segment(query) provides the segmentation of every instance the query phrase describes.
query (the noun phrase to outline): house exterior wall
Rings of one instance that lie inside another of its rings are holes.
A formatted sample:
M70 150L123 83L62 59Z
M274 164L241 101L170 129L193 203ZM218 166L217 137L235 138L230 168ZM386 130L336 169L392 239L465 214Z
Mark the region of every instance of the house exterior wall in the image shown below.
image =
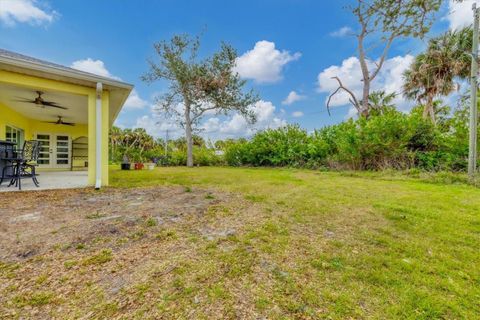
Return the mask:
M11 85L20 86L45 91L57 91L87 96L88 106L86 106L86 112L88 112L88 125L78 125L71 127L54 125L41 122L34 119L30 119L18 113L14 110L5 105L0 104L0 140L5 139L5 126L8 124L23 129L25 133L25 139L33 139L35 133L47 132L54 133L66 133L70 134L72 139L82 136L88 136L88 154L89 158L88 175L88 183L94 186L96 169L95 160L96 153L95 149L96 143L96 115L95 111L96 97L96 92L94 88L86 87L38 77L0 70L0 82ZM102 133L101 137L102 149L102 183L105 187L109 183L108 166L109 104L109 92L104 89L102 97Z
M6 105L0 103L0 140L4 140L6 137L5 129L7 125L15 127L24 130L25 136L25 140L30 140L35 139L35 133L50 133L69 134L72 140L82 136L88 136L88 125L77 124L74 126L61 126L42 122L34 119L30 119L16 112Z

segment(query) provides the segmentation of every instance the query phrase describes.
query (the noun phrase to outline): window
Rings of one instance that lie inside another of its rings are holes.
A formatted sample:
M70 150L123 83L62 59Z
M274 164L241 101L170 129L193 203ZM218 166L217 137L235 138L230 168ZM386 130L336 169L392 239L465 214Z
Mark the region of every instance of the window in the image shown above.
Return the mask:
M21 148L23 144L24 140L24 130L11 126L6 125L6 141L8 141L16 143L16 148Z

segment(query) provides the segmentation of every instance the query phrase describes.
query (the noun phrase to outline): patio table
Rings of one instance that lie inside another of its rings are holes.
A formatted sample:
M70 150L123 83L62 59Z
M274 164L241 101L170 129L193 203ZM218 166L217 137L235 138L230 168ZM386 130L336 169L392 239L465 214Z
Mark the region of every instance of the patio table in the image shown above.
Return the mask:
M15 145L17 145L13 142L0 140L0 177L1 177L3 170L4 167L11 164L8 160L8 158L16 157L15 156ZM8 168L5 173L8 177L9 176L13 175L13 171L12 168Z
M11 158L0 158L0 160L7 161L5 162L10 163L11 167L7 169L4 175L0 176L0 181L3 183L4 180L10 180L8 187L9 187L15 184L15 186L19 188L20 191L21 189L21 177L19 167L23 160L23 158L13 157L9 157ZM6 172L9 171L9 173ZM2 171L3 173L3 168Z

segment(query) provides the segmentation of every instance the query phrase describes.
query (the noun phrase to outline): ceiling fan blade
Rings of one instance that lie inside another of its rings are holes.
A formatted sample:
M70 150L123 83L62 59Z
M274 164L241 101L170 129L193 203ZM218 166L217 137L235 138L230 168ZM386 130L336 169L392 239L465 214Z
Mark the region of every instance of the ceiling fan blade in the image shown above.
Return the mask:
M32 100L18 97L18 98L11 101L20 102L31 103L35 103L35 100Z
M66 110L69 108L61 106L53 102L47 101L43 101L41 105L48 107L52 107L60 109ZM35 100L31 100L22 98L17 98L19 99L12 100L18 102L30 103L38 105L38 104Z
M64 122L54 121L41 121L44 123L48 123L58 125L62 125L75 126L75 123Z
M51 106L55 105L58 106L59 104L55 102L51 101L42 100L42 104Z
M60 109L67 110L68 108L61 106L58 105L52 102L48 102L44 101L42 104L42 105L50 107L58 108Z

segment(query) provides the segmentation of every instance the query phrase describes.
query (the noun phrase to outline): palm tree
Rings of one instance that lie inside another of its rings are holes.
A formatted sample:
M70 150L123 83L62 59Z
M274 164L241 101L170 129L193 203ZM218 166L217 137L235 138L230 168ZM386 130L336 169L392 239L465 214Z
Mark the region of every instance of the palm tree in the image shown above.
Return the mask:
M429 118L435 124L435 118L434 101L437 96L447 96L456 89L453 80L453 74L450 69L448 63L439 61L426 52L417 56L415 60L408 70L404 74L404 94L407 98L416 100L424 106L423 115L425 119Z
M467 78L469 73L469 58L468 53L471 47L472 28L468 27L460 30L449 31L438 37L430 40L429 45L426 52L418 55L410 67L404 74L404 96L409 99L415 100L424 106L423 117L428 118L435 124L435 117L434 102L437 97L450 95L458 86L455 83L455 78Z
M113 126L110 131L109 139L110 141L110 149L111 147L110 154L110 159L113 160L116 154L117 148L120 145L123 133L121 128L114 126Z
M118 160L119 156L124 156L141 159L145 154L146 151L150 151L163 144L162 140L155 140L153 136L149 135L144 128L139 128L131 129L129 128L123 129L113 126L110 132L110 148L111 160Z
M396 109L395 108L394 100L397 94L395 92L387 94L385 91L373 91L369 96L369 107L371 115L382 115Z

